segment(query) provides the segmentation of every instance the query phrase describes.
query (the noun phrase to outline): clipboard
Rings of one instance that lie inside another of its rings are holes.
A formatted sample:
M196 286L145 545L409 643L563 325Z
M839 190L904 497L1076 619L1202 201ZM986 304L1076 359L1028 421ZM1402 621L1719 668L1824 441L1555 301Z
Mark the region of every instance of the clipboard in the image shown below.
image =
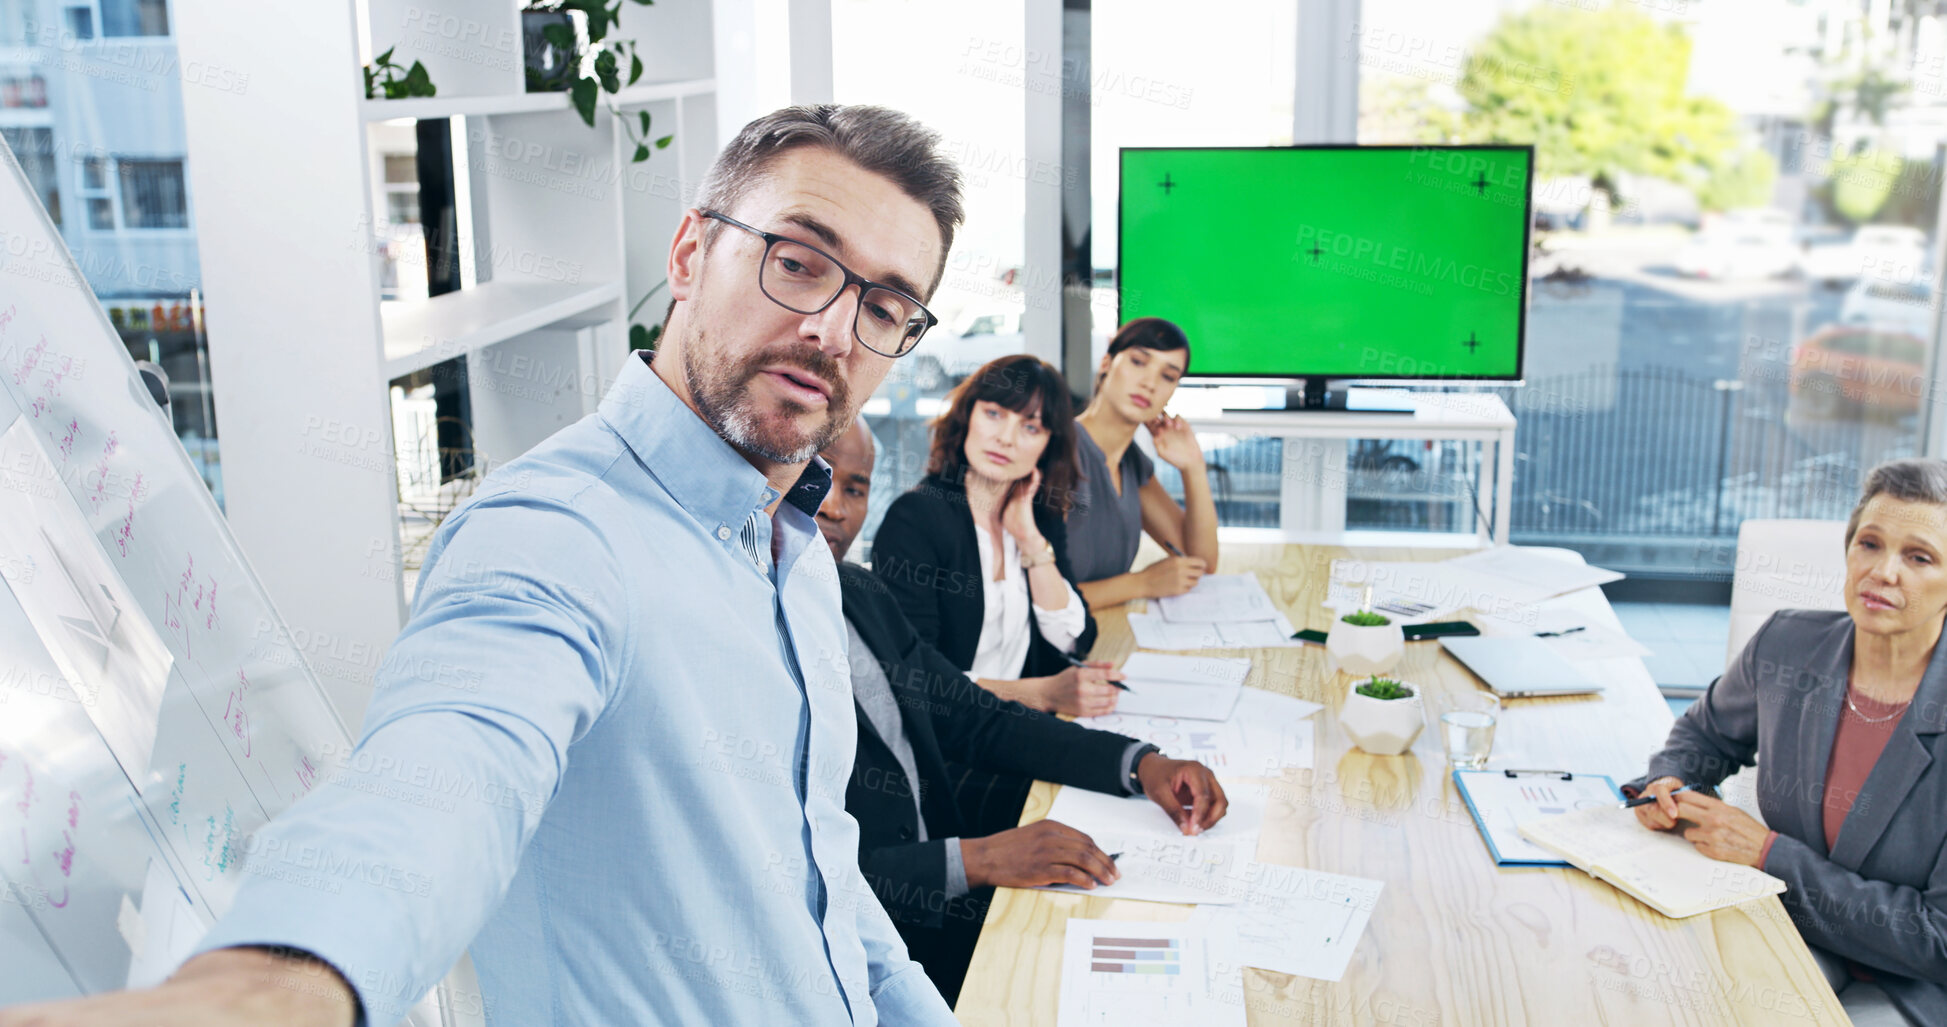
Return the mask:
M1452 777L1496 866L1572 866L1521 836L1517 826L1523 820L1560 814L1591 806L1623 802L1624 798L1614 780L1606 775L1582 774L1563 770L1521 769L1453 770Z

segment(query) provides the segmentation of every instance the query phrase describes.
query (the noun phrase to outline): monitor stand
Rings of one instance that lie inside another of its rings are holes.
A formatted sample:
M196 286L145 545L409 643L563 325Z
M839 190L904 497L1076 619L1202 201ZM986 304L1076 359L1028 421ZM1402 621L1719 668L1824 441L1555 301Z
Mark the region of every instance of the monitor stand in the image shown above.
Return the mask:
M1414 414L1417 408L1409 391L1397 389L1348 389L1344 384L1319 377L1305 377L1300 384L1286 387L1285 409L1289 411Z

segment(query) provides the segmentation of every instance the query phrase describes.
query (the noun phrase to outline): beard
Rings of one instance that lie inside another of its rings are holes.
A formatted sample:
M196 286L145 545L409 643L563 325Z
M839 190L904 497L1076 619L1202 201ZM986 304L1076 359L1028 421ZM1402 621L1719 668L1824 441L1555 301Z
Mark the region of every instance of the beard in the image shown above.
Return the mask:
M685 360L685 383L705 422L732 446L770 461L787 465L807 462L818 452L837 442L849 428L853 418L848 387L837 360L819 350L800 347L776 347L734 360L710 347L700 331ZM820 378L831 390L823 422L810 428L800 426L800 417L813 409L786 398L778 410L764 410L748 386L765 366L795 367Z

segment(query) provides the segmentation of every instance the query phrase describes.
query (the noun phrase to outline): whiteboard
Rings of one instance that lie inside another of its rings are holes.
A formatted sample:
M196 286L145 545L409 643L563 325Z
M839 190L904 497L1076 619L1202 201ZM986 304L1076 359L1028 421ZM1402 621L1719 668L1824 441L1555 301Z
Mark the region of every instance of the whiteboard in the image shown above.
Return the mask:
M315 787L352 741L229 531L220 512L8 150L0 178L0 870L0 1006L158 983L224 911L247 874L281 872L274 860L252 861L252 833Z

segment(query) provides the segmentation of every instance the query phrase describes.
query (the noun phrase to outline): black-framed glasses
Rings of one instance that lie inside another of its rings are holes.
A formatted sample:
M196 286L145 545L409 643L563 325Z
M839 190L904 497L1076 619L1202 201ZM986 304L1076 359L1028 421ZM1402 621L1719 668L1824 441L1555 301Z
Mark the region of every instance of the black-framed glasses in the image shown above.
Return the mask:
M795 313L816 314L827 308L855 283L860 288L860 301L853 321L856 340L874 353L896 358L910 352L927 330L939 321L919 300L901 290L863 278L819 248L788 237L760 230L714 210L701 210L699 214L756 235L766 243L758 278L760 289L770 300Z

